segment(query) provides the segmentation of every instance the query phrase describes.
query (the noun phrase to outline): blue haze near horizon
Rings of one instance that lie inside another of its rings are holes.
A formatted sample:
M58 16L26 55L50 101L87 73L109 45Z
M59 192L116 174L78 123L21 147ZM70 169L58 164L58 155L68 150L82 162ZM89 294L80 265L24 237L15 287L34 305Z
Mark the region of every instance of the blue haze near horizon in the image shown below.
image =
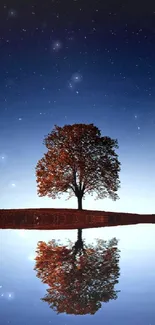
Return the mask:
M87 196L83 204L84 209L88 209L143 213L155 213L155 105L155 36L153 24L155 17L155 4L152 0L139 5L137 0L125 3L93 0L90 5L90 0L39 1L35 4L31 1L21 1L14 0L11 6L10 1L0 2L0 94L0 176L1 180L0 195L0 208L20 208L37 207L77 208L76 200L65 201L65 196L60 200L54 200L47 198L39 198L37 194L35 172L35 166L46 150L42 143L44 138L53 128L55 124L62 126L66 124L81 123L93 123L100 129L102 134L118 139L119 146L118 155L122 165L120 175L121 187L118 193L121 199L115 202L109 199L94 201L94 198Z
M77 230L65 231L43 231L5 230L0 230L0 260L1 264L0 273L0 303L1 325L11 325L56 324L68 325L75 324L93 324L98 324L119 325L144 325L148 324L153 325L155 322L155 314L154 310L155 302L155 240L154 236L155 232L155 225L148 225L138 224L140 225L90 229L83 230L83 238L87 244L93 242L97 238L108 240L115 237L119 240L118 247L120 250L120 272L119 283L114 288L119 291L117 300L112 300L107 303L103 303L101 309L93 315L78 316L62 314L58 315L49 308L48 304L40 300L46 293L47 286L38 279L34 270L34 260L37 243L40 240L47 242L52 239L60 239L62 243L66 243L66 240L69 239L74 242L76 240Z

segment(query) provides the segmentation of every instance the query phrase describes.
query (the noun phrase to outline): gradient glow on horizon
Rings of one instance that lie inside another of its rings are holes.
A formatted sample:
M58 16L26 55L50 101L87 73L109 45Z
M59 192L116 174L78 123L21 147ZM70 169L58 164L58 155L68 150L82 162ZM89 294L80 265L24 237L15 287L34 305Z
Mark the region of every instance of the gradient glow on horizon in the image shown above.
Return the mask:
M121 188L118 193L121 199L115 202L107 199L95 201L93 197L87 196L83 203L83 208L88 209L142 213L155 213L155 75L155 34L151 23L155 18L155 5L147 3L145 7L130 3L120 6L101 1L93 1L92 5L87 1L73 1L68 7L65 1L40 3L35 6L31 1L25 4L23 8L15 2L14 6L2 5L0 12L0 27L3 32L0 41L1 58L0 63L0 157L0 177L1 181L0 192L0 209L45 207L50 208L77 208L77 202L75 198L65 201L65 195L59 200L38 197L37 192L35 175L35 166L46 150L42 143L44 138L53 128L55 124L62 126L66 124L81 123L93 123L100 129L102 134L118 139L119 146L118 155L122 165L120 174Z

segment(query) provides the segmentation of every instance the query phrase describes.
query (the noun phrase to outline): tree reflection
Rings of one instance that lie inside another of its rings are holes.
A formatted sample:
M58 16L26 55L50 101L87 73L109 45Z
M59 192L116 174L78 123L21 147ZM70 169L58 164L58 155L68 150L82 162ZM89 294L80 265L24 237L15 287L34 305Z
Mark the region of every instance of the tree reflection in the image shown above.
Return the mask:
M82 228L78 232L78 237L74 247L70 240L66 246L64 246L58 241L52 240L47 243L40 241L37 246L37 252L35 268L37 272L37 277L41 279L43 283L48 284L47 294L45 296L42 300L47 302L52 309L58 313L76 314L81 315L88 314L95 314L100 307L102 302L107 302L112 299L117 299L117 293L120 292L113 289L118 282L119 274L119 257L118 242L116 238L106 241L97 238L95 244L84 245L82 238Z

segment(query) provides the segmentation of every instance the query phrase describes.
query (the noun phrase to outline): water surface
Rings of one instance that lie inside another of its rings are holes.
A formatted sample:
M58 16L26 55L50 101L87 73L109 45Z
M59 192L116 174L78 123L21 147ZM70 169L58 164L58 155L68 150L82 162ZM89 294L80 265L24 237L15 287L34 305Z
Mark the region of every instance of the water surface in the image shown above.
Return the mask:
M85 312L85 315L73 315L62 313L58 314L49 307L48 303L41 300L46 294L47 284L43 284L40 278L36 277L35 264L36 248L39 240L47 243L53 239L60 239L63 244L67 244L68 238L74 243L77 237L77 230L71 230L68 231L64 230L41 231L31 230L26 231L22 230L0 230L0 303L1 325L11 324L13 325L56 324L62 325L75 324L93 324L102 324L111 325L115 324L138 325L155 325L155 225L141 224L138 225L103 228L87 229L83 230L83 238L86 244L95 243L95 238L109 240L115 237L119 240L118 245L120 257L119 262L120 274L118 278L118 282L113 289L117 292L117 299L108 299L110 301L101 303L101 307L92 315Z

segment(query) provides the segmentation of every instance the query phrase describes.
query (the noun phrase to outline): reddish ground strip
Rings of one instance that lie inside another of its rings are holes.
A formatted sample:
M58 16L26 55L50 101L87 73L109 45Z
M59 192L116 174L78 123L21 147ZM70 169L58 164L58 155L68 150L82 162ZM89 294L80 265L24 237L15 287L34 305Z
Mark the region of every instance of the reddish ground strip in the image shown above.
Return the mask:
M89 228L110 226L125 225L141 223L155 223L155 214L149 215L136 214L115 212L111 212L91 210L82 210L82 211L75 209L49 209L8 209L0 210L0 228L3 229L66 229Z

